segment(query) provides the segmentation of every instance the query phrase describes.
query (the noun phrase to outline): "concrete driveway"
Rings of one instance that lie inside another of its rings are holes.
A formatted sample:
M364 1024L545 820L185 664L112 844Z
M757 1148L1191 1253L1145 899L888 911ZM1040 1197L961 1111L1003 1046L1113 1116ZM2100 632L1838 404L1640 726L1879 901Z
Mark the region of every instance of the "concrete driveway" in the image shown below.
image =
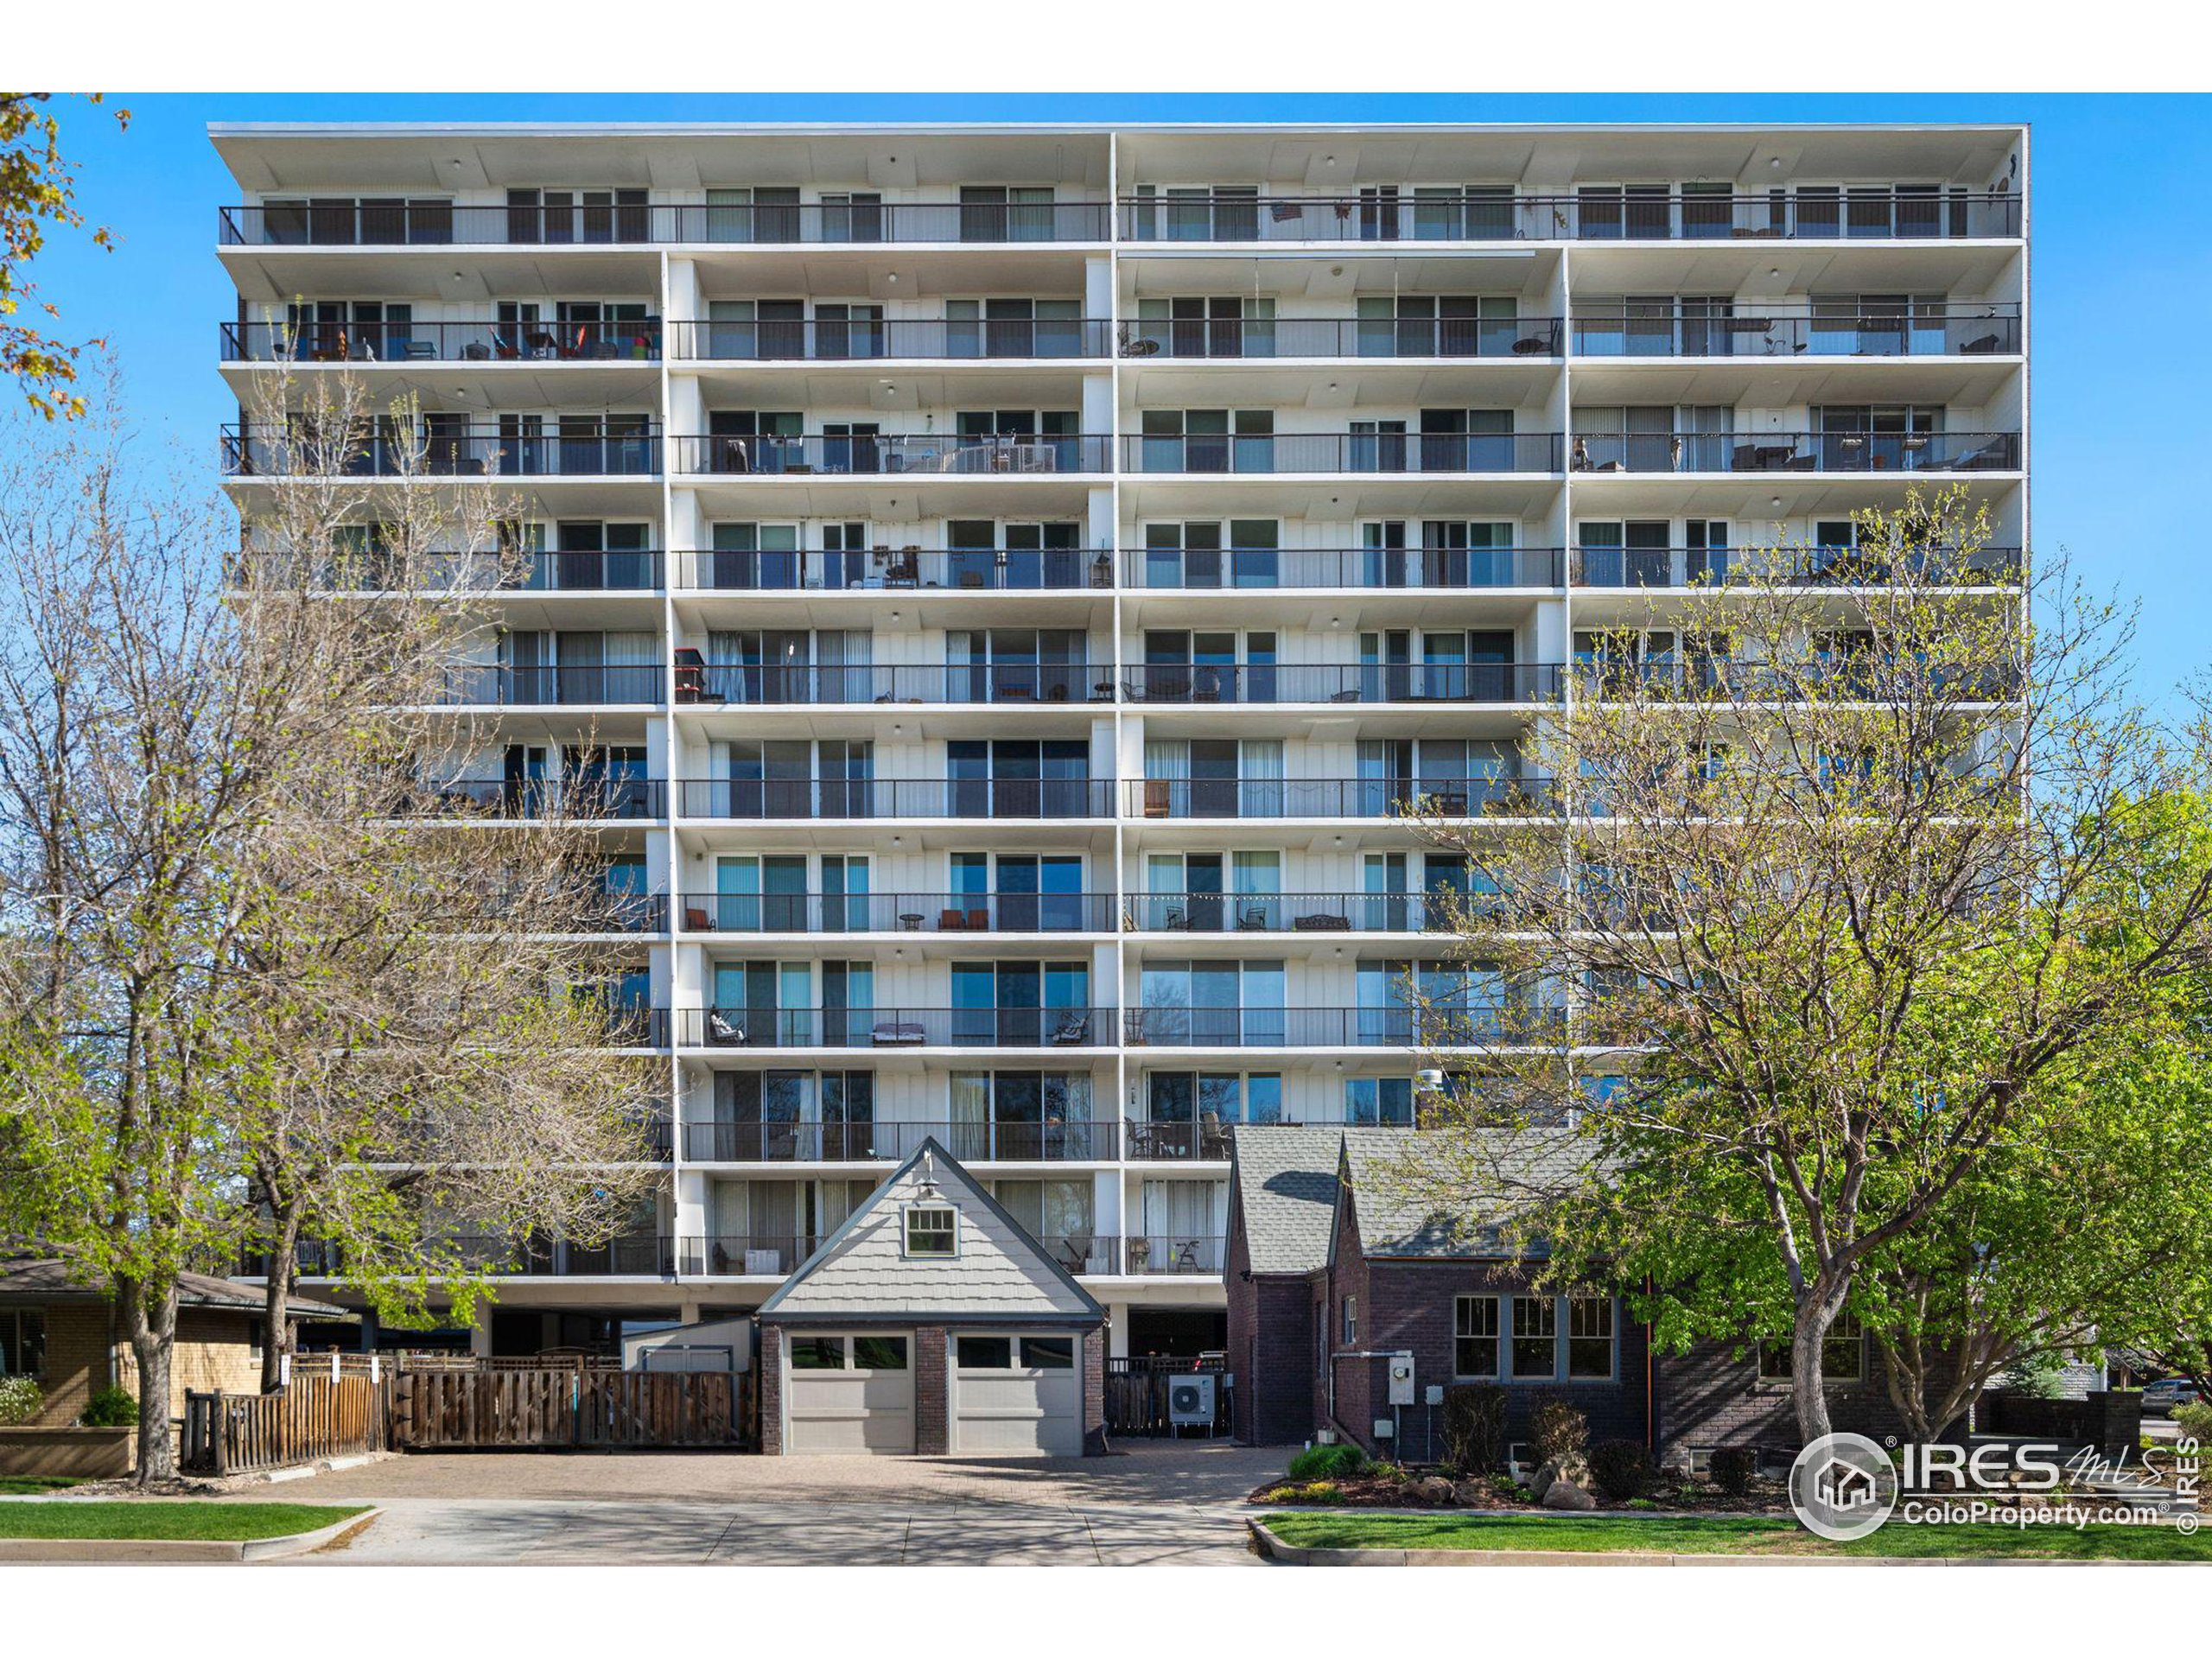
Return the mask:
M772 1459L714 1454L419 1454L237 1494L302 1502L372 1501L384 1507L383 1518L345 1548L302 1559L319 1564L1080 1565L1251 1565L1238 1503L1249 1489L1282 1469L1284 1452L1195 1442L1147 1442L1106 1459L1016 1460L841 1457Z

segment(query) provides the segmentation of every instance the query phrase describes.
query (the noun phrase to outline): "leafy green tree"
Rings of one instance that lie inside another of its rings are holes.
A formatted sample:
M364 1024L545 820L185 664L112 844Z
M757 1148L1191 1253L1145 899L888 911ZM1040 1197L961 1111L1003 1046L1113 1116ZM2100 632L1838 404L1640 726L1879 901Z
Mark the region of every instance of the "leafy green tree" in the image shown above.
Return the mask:
M0 372L15 378L32 410L46 417L80 416L87 407L83 397L72 391L83 345L61 342L17 319L27 302L52 317L60 315L54 303L38 301L26 269L43 247L48 226L80 229L85 220L75 202L76 172L60 149L60 121L50 110L50 93L0 93ZM93 243L106 249L116 239L106 227L92 231ZM122 109L114 112L119 124L127 129L130 113ZM92 93L88 101L99 105L102 96Z

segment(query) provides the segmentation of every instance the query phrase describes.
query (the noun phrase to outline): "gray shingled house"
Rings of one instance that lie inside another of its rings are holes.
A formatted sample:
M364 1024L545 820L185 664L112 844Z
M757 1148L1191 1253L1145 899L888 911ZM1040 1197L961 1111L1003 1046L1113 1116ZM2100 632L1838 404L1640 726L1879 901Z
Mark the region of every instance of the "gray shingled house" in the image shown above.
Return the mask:
M932 1138L891 1175L759 1310L762 1444L766 1453L864 1452L973 1455L1090 1455L1104 1450L1104 1309Z

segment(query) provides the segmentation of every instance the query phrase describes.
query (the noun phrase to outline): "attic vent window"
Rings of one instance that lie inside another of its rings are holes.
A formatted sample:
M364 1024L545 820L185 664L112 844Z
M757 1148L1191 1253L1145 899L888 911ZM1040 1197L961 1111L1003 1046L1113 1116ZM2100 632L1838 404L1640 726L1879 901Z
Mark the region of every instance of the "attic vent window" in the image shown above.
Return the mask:
M957 1210L949 1204L913 1205L905 1211L905 1254L908 1258L947 1259L957 1255Z

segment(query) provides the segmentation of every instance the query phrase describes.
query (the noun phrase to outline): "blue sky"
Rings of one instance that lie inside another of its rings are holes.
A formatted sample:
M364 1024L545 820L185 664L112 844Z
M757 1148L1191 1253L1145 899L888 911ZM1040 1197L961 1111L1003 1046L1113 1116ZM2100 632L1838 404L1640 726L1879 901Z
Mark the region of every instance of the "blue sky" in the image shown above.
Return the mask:
M66 232L53 238L35 270L44 297L64 307L64 330L107 335L119 353L137 420L145 432L200 448L213 471L215 429L233 414L215 368L218 325L234 308L215 255L215 207L236 196L204 133L211 120L868 120L1624 121L2023 120L2033 123L2035 545L2068 550L2098 583L2144 603L2139 649L2144 690L2155 698L2211 662L2212 588L2183 503L2202 493L2212 449L2212 323L2189 321L2212 286L2212 218L2177 207L2202 199L2212 162L2212 99L2066 96L1013 95L569 96L287 95L112 96L134 113L127 135L80 101L62 104L66 144L81 164L85 211L122 238L110 255Z

